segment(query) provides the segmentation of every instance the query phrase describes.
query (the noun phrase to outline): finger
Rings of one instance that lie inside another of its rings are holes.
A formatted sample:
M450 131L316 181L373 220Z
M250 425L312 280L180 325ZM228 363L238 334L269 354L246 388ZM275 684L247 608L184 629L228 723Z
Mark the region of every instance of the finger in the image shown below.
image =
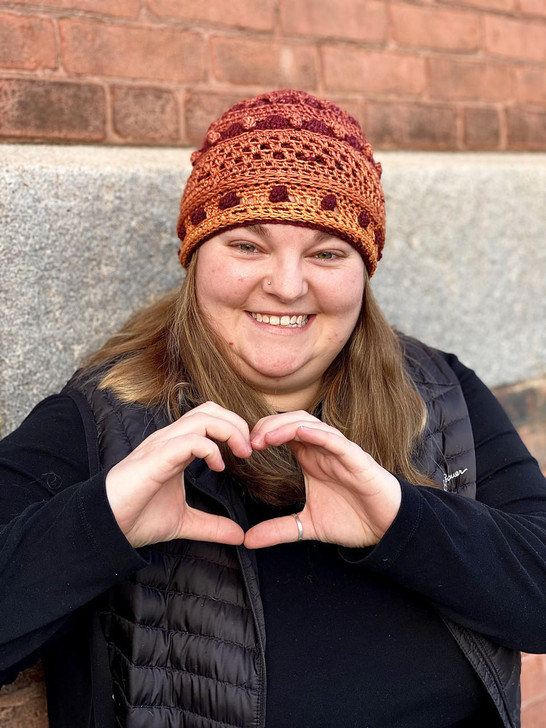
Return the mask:
M226 517L211 514L189 507L188 507L184 520L184 524L178 537L194 540L228 544L235 545L241 545L244 540L244 532L242 528L232 520Z
M293 441L314 444L328 443L331 439L333 448L337 451L342 444L350 442L336 429L322 422L316 420L308 422L297 421L288 423L267 432L264 436L264 446L276 446Z
M248 427L242 431L238 425L227 419L217 417L207 412L198 412L194 410L191 415L187 415L157 433L157 437L151 436L150 443L155 443L193 434L204 436L220 442L226 442L234 454L239 457L245 458L250 456L252 452L249 439Z
M297 430L294 440L288 444L297 456L298 445L302 446L311 445L321 449L328 455L336 457L347 469L355 474L367 474L379 467L375 460L355 443L349 440L338 431L333 428L320 428L313 426L301 425Z
M201 412L209 414L220 419L224 419L230 422L239 429L244 436L249 440L249 428L247 422L240 416L232 411L225 408L212 401L208 401L186 413L183 417L189 416L194 413Z
M261 522L250 529L245 533L244 545L251 549L262 548L285 543L295 542L299 540L299 531L297 523L293 516L284 516ZM310 531L310 526L307 522L303 513L300 513L299 516L303 531L303 540L311 539L315 536Z
M298 423L302 424L307 423L315 423L321 425L325 424L312 415L305 411L294 411L266 417L258 421L250 434L250 439L253 449L264 449L267 445L264 440L268 433L284 427L294 426Z
M216 471L222 471L225 466L218 445L212 440L200 435L190 434L167 439L139 452L135 451L111 470L109 475L113 475L118 469L125 480L132 479L137 482L153 481L159 486L184 470L190 462L196 458L201 458L205 460L209 468Z

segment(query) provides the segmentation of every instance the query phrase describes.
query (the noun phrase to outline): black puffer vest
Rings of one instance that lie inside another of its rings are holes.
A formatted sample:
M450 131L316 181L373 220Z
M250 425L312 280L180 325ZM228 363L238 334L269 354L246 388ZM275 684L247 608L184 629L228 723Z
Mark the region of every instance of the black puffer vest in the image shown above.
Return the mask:
M243 547L179 540L145 549L150 564L112 589L99 601L100 628L106 640L113 687L102 676L94 696L96 724L102 728L116 724L125 728L224 728L229 727L260 728L265 725L265 630L254 555ZM446 490L468 497L476 496L476 470L473 438L466 405L457 377L437 352L412 339L402 337L408 369L428 408L427 432L418 459L418 466ZM153 431L168 424L164 412L121 403L107 391L99 391L94 384L77 379L69 385L85 395L96 421L102 469L108 469L128 454ZM500 717L499 725L519 728L519 653L499 646L448 619L443 620L490 693ZM238 484L210 470L198 459L185 470L187 497L192 507L229 516L246 529L246 517Z

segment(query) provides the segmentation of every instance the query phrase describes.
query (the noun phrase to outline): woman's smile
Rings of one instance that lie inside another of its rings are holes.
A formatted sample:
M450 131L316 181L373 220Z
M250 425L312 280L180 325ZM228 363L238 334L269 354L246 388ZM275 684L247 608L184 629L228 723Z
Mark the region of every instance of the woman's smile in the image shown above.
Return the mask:
M235 368L273 403L281 407L284 394L290 394L290 405L303 407L318 391L323 374L350 337L360 313L366 276L363 260L353 246L326 233L309 228L280 224L267 224L233 229L220 234L205 242L198 251L196 278L198 303L213 330L227 344ZM293 402L294 391L301 401Z
M281 329L289 328L292 329L296 328L301 329L305 327L311 318L308 314L289 314L277 313L279 314L267 313L249 312L250 316L259 323L263 323Z

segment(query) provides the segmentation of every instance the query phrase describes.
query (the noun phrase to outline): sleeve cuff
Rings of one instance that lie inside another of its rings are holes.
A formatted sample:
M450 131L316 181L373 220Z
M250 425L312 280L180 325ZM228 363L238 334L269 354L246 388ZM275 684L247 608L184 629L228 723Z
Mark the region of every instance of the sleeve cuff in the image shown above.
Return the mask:
M107 497L105 483L106 473L101 472L80 486L79 499L79 514L84 531L96 555L109 570L114 577L126 575L146 566L148 562L145 557L146 549L141 553L133 548L119 527L112 511Z
M344 561L365 567L378 572L385 572L395 563L415 534L421 521L422 515L422 500L418 487L395 475L400 482L402 495L400 507L395 519L380 541L375 546L363 549L353 549L345 547L340 547L339 552Z

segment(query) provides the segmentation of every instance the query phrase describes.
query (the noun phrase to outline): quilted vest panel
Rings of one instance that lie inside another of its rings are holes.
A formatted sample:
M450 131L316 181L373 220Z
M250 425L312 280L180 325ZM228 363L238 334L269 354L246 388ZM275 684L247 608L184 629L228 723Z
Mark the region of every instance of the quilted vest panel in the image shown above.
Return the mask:
M263 726L266 689L263 614L252 554L243 548L180 540L145 549L149 565L107 592L100 605L100 617L109 652L117 723L125 728L211 728ZM476 474L472 431L464 398L455 374L437 352L408 337L401 336L409 372L426 404L428 413L427 433L416 459L417 465L446 490L470 497L475 496ZM96 421L102 468L107 469L127 455L155 430L167 424L165 413L138 405L121 404L109 391L98 390L93 382L77 379L67 386L78 389L87 399ZM202 461L194 461L186 471L187 499L193 507L230 516L245 528L246 518L235 484L226 482L225 477L208 470ZM502 684L486 685L492 674L470 632L445 621L491 693L506 726L516 726L505 706Z

